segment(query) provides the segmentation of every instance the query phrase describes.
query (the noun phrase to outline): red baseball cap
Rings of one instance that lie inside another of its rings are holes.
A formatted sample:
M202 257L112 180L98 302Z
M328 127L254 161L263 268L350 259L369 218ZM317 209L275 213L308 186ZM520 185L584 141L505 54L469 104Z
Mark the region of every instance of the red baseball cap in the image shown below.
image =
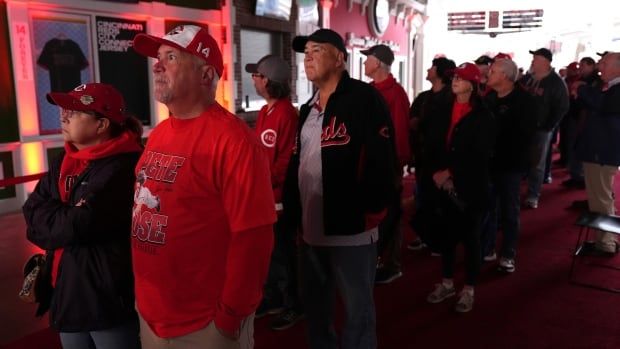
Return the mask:
M492 59L496 60L501 59L507 59L511 60L512 58L509 54L500 52Z
M479 83L481 78L481 72L479 68L475 64L467 62L460 65L454 71L454 75L464 80L467 80L471 82Z
M221 52L214 38L208 34L207 29L193 25L180 25L173 29L162 38L146 34L139 34L134 38L133 45L134 49L139 53L145 56L157 58L157 51L162 44L168 45L176 48L204 59L206 63L214 67L219 76L222 77L223 69L223 60Z
M571 70L575 71L579 69L579 63L577 62L573 62L569 64L566 68L569 70Z
M122 124L126 119L124 97L112 85L100 83L89 83L78 86L68 93L54 92L48 93L46 96L49 103L56 105L64 109L87 112L96 112L104 116L117 124Z

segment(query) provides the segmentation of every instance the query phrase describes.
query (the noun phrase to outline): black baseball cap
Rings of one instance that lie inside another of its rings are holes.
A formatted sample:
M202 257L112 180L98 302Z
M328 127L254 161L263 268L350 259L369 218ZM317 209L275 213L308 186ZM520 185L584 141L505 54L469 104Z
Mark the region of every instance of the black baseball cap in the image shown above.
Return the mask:
M386 45L380 44L381 45L376 45L365 50L360 50L361 53L367 56L371 55L375 57L380 61L389 66L393 63L394 59L394 55L392 50Z
M487 55L483 55L479 57L473 62L477 65L491 65L494 61L495 60Z
M320 43L328 43L334 46L340 51L344 53L344 58L346 62L348 54L347 52L342 37L336 32L332 30L328 29L320 29L308 36L297 36L293 39L292 46L293 50L300 53L304 52L306 43L309 41Z
M603 52L599 52L601 53L597 52L596 54L601 57L603 57L609 53L609 51L605 51Z
M536 55L541 56L548 60L550 63L552 60L553 53L548 49L546 48L540 48L534 51L530 50L529 53L533 55Z

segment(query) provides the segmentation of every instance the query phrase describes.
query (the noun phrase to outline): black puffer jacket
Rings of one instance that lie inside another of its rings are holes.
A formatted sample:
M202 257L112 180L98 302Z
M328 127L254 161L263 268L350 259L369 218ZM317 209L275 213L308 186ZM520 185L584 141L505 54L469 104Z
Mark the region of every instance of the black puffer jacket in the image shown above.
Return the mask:
M134 169L140 154L134 151L91 161L85 171L76 180L67 203L61 201L58 186L61 165L64 153L50 166L50 170L40 181L24 205L23 210L27 225L27 239L47 252L48 261L45 273L49 279L55 249L64 248L59 266L56 286L52 293L51 303L42 301L38 313L46 312L45 306L50 305L50 325L61 332L91 331L113 327L135 318L133 280L130 245L131 213L133 203ZM74 206L83 198L86 203L78 207Z

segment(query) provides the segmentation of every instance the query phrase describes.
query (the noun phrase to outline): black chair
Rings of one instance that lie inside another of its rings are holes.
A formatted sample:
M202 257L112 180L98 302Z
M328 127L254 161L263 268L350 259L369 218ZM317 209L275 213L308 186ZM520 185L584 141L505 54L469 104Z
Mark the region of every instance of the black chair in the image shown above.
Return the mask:
M617 293L620 293L620 289L598 285L577 280L575 268L578 259L582 260L582 264L616 270L620 271L620 267L608 264L591 262L591 260L586 262L582 259L588 256L586 249L592 249L595 247L590 243L588 245L588 238L591 230L597 230L620 235L620 216L602 214L588 211L584 211L576 221L575 225L580 226L579 233L572 259L569 275L569 281L576 285L601 290Z

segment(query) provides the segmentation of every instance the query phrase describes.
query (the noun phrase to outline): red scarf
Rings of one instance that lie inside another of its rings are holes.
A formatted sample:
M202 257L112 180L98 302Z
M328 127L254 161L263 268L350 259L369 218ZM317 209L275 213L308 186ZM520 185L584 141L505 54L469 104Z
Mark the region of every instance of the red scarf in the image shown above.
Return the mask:
M143 149L137 141L135 134L127 131L116 138L108 140L96 145L79 150L74 147L71 143L66 142L64 146L66 153L63 159L60 169L60 175L58 181L58 189L62 203L68 203L75 181L79 176L87 167L90 161L122 153L139 152ZM54 256L52 268L52 286L55 286L58 273L58 268L63 252L63 248L59 248L54 251Z
M447 148L449 149L451 141L452 134L455 126L459 123L462 118L472 110L472 108L469 102L464 103L460 103L455 100L453 107L450 127L447 135L446 144Z

